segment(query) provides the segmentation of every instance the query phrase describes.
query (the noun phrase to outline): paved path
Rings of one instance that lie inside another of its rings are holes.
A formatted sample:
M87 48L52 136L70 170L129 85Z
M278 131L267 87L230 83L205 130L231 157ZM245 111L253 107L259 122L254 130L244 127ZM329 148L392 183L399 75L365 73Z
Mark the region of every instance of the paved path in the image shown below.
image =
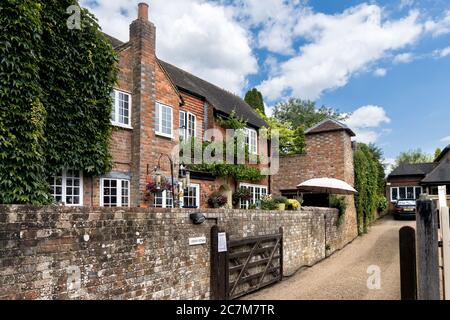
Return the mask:
M387 217L375 223L368 234L358 238L342 250L336 253L329 258L310 268L301 271L280 283L244 298L248 299L275 300L279 299L288 300L321 300L325 299L340 300L400 300L400 292L399 251L398 233L400 228L405 225L415 226L415 221L395 221L391 218ZM374 265L379 266L381 270L381 290L371 290L367 288L367 280L369 276L367 272L368 267Z

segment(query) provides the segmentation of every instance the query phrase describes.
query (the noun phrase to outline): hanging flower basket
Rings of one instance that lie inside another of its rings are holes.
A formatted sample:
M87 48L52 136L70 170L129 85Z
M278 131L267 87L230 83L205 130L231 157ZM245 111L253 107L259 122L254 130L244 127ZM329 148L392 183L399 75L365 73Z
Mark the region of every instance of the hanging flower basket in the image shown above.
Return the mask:
M172 185L166 178L162 178L160 183L159 188L157 183L153 181L148 183L146 187L146 191L151 194L155 194L160 192L169 191L172 189Z

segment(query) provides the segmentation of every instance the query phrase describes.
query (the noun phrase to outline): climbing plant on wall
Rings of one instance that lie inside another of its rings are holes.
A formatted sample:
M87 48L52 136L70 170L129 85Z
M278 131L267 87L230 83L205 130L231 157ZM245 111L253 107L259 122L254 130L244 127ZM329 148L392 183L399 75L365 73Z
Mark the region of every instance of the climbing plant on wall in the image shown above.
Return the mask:
M356 151L354 155L355 187L358 193L355 197L355 204L357 212L357 217L359 233L366 233L368 228L375 218L375 213L379 208L383 195L383 187L380 182L380 170L383 170L380 157L378 154L374 153L375 148L362 143L358 143Z
M39 83L39 65L41 61L42 33L42 25L41 18L42 8L40 4L34 0L1 0L0 5L0 146L0 203L43 203L47 201L47 192L44 168L45 158L42 147L45 140L44 135L44 128L46 113L42 103L42 90Z
M111 166L110 156L108 148L111 131L110 118L112 101L110 96L117 74L116 63L117 59L113 49L106 38L101 32L96 20L87 10L81 9L81 29L69 29L67 25L68 15L65 10L71 5L77 5L78 1L60 0L33 1L29 0L2 0L0 4L0 44L0 109L0 157L2 164L0 168L0 203L45 203L49 200L48 191L47 176L63 168L73 168L91 174L101 174L107 172Z

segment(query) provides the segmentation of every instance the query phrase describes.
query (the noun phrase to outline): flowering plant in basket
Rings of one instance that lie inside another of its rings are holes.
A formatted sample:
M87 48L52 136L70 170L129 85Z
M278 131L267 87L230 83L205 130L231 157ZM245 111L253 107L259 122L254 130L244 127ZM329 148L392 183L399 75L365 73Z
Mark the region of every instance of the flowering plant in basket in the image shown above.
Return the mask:
M154 181L148 183L146 187L146 190L148 193L155 194L159 192L168 191L172 189L172 185L167 179L163 177L161 180L160 188L158 188L158 186L156 182Z

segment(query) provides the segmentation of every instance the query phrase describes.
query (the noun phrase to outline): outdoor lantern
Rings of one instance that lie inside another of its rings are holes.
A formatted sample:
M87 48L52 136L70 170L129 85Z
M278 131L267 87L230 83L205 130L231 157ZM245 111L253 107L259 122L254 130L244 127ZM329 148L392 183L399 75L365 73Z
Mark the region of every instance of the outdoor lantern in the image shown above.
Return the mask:
M158 166L156 167L155 168L155 180L156 186L158 190L161 188L161 183L162 179L160 167Z
M182 178L186 177L186 167L182 164L180 165L179 176Z
M191 183L190 178L190 173L187 169L186 172L186 186L189 187Z

